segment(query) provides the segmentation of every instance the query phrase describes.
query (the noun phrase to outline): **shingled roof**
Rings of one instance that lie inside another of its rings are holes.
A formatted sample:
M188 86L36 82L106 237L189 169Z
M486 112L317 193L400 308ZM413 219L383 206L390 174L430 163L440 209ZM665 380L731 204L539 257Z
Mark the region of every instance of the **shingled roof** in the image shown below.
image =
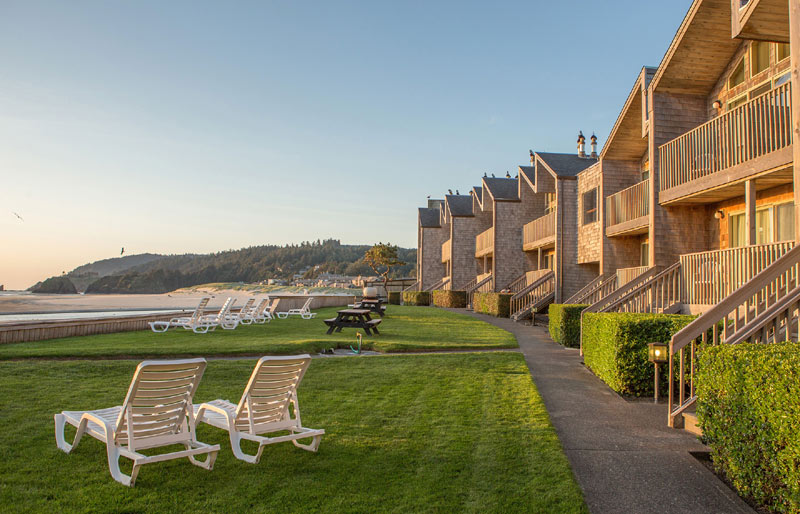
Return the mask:
M469 217L473 216L472 199L470 195L446 195L445 199L451 216L462 217Z
M425 228L440 228L440 210L435 208L419 208L419 219L420 227Z
M509 178L502 178L486 177L482 179L485 186L496 201L510 200L515 201L519 200L518 191L518 183L517 179Z
M584 158L580 157L576 154L556 153L538 153L537 151L536 156L541 160L555 173L560 177L573 177L587 168L597 163L597 160L592 158Z
M520 173L526 177L530 184L535 185L536 181L535 180L535 167L531 166L519 166Z

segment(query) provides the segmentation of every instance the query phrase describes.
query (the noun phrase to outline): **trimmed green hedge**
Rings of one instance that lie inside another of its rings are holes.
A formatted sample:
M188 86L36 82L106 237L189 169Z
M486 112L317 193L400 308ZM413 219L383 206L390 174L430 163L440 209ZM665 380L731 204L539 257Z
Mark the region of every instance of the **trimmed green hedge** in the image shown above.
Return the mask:
M404 291L402 296L404 305L421 306L426 306L430 305L430 292L424 291Z
M388 294L388 303L392 305L400 305L401 303L402 293L399 291L390 291Z
M498 317L510 317L510 300L513 294L505 293L487 293L475 292L473 298L473 311Z
M577 349L580 345L581 313L589 305L575 304L551 304L549 307L549 331L553 340L564 346Z
M435 290L437 291L433 291L433 305L445 308L466 308L467 296L465 291Z
M764 345L755 344L725 345L704 348L699 354L696 380L698 399L697 414L706 442L710 446L715 467L723 472L740 493L777 512L800 512L800 343L776 343Z
M619 313L586 313L583 318L583 344L584 362L597 376L617 392L624 395L641 396L654 395L654 365L648 361L648 344L652 342L668 342L675 333L693 320L696 316L656 314ZM661 386L666 392L667 380L662 380Z

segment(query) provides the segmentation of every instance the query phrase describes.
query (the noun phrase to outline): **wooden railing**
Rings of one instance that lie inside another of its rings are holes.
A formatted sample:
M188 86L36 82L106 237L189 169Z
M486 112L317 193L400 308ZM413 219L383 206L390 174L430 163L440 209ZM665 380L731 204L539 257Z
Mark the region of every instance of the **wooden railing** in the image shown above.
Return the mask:
M505 287L503 291L514 294L518 293L543 276L551 272L548 268L541 270L537 270L525 272Z
M728 296L674 335L670 342L669 381L669 401L668 424L673 427L681 425L681 414L697 400L694 381L697 354L707 345L731 344L743 341L767 342L784 339L797 340L798 302L800 295L800 245L790 250L753 277Z
M605 274L597 277L568 299L563 302L566 304L583 304L587 303L586 300L592 296L596 290L602 288L605 283L613 278L616 282L616 274Z
M419 291L420 289L421 282L418 280L403 290L404 292L409 291L409 292L414 291Z
M617 274L608 274L603 276L605 279L597 283L595 287L587 291L582 295L578 297L573 296L574 300L565 303L586 304L590 305L594 304L610 294L617 289Z
M511 299L510 311L512 319L518 320L530 313L531 309L539 309L552 300L555 293L555 276L553 271L549 270L543 270L537 278L524 288L514 294Z
M523 247L544 239L555 236L556 221L555 214L555 210L526 224L523 228Z
M425 289L426 292L430 292L436 290L448 290L451 283L451 277L445 277L439 281Z
M680 311L682 307L681 298L682 284L681 265L680 261L667 268L662 270L656 267L652 268L638 278L622 287L612 295L603 300L604 305L595 312L625 312L648 313L675 313Z
M683 303L690 304L713 305L722 301L732 293L790 250L795 243L788 241L777 243L741 247L722 250L683 255L680 258L685 295L682 299Z
M709 175L789 146L792 142L791 97L791 83L786 83L698 127L659 147L660 192Z
M617 279L616 288L611 292L586 308L583 312L605 312L607 308L613 305L621 298L633 292L647 283L647 281L656 276L663 269L659 267L648 268L647 267L640 267L636 268L628 268L617 271ZM633 270L640 270L634 277L628 277L634 273ZM621 274L623 278L620 278Z
M475 256L476 258L481 257L489 253L491 253L494 245L494 228L492 227L481 233L476 236L476 249Z
M640 267L621 268L616 271L617 281L617 287L619 288L627 284L638 277L639 277L650 268L647 266L638 266Z
M492 274L488 273L477 277L474 284L470 285L466 290L468 308L473 308L473 303L474 293L479 292L490 292L494 290L494 282Z
M606 198L605 226L607 227L634 220L641 217L649 215L649 179L638 183Z
M443 264L451 260L452 241L453 240L449 239L443 243L441 249L441 258Z

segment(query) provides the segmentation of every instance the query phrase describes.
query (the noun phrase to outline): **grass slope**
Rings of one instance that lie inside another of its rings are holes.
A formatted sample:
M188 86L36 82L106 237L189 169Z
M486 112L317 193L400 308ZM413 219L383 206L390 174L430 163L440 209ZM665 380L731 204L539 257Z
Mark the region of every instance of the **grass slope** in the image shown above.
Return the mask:
M190 356L293 354L307 352L316 353L325 348L344 347L355 344L356 329L347 329L327 336L323 318L335 317L337 308L319 309L316 320L303 320L295 317L285 320L277 320L265 325L240 326L234 332L218 329L214 333L198 334L180 329L158 334L150 331L129 332L0 345L0 360L19 358L111 357L128 356L140 358L148 356ZM417 350L480 349L514 348L518 346L513 334L466 315L433 308L400 306L392 305L380 326L381 335L363 338L367 347L383 352L397 352Z
M105 407L121 403L136 364L132 361L46 362L0 363L0 494L4 511L83 511L298 512L321 511L381 512L586 512L585 503L521 355L514 353L314 359L299 392L304 425L327 430L317 455L284 443L267 447L258 466L234 460L225 433L203 424L198 430L199 440L223 446L213 471L202 470L183 460L147 465L140 471L135 488L126 488L110 479L103 445L87 435L70 456L55 448L52 415L60 410ZM255 361L211 361L195 401L225 398L237 401Z

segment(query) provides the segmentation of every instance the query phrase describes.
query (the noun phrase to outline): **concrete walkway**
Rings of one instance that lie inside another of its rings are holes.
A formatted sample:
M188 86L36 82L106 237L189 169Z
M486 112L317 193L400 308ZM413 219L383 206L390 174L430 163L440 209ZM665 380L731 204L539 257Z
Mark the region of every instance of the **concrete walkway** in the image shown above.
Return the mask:
M741 513L754 511L688 452L709 450L688 432L667 428L667 405L643 401L627 402L610 389L584 366L577 350L567 349L553 342L545 327L526 325L509 320L469 313L475 317L512 332L516 336L532 376L546 407L591 512L628 513Z

